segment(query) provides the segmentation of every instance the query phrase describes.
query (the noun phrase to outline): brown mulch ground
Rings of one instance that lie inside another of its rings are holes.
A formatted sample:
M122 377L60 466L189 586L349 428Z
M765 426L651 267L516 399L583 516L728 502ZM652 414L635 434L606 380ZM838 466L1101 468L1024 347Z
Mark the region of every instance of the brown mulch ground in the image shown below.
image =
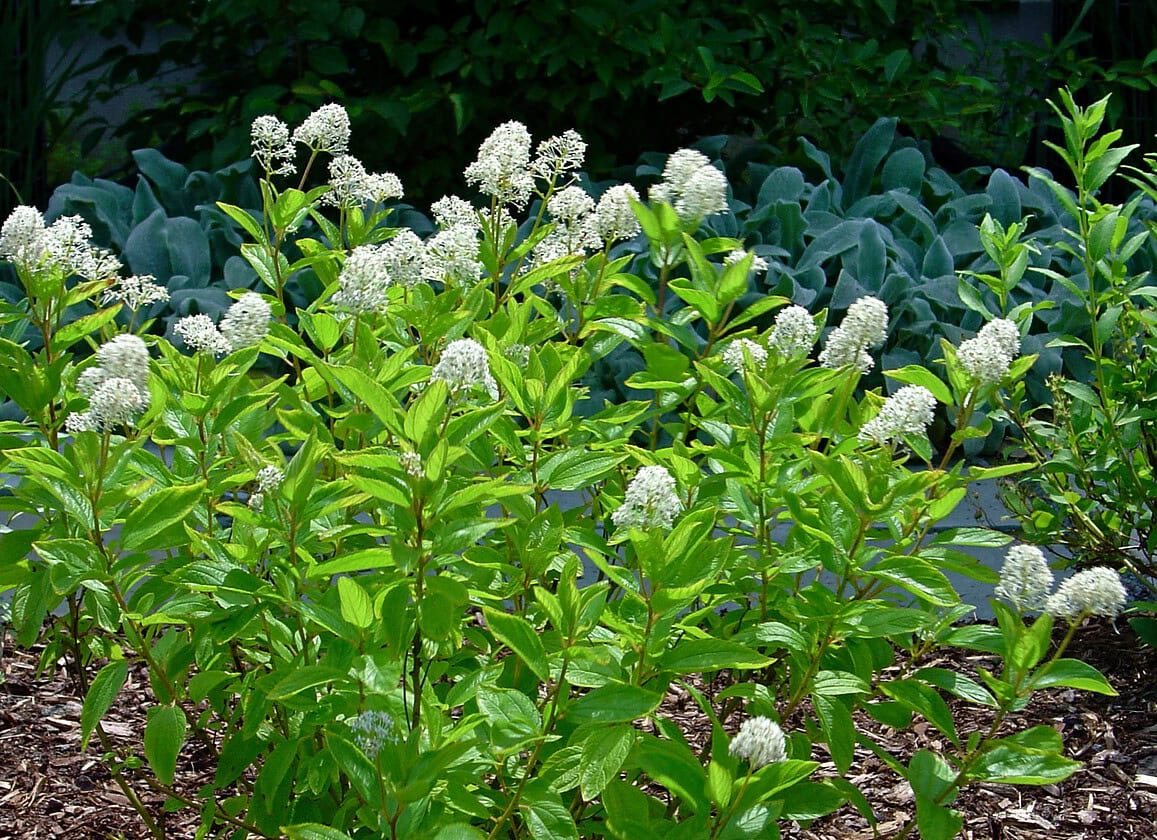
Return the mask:
M981 784L967 789L954 805L966 814L962 837L968 840L1144 840L1157 836L1157 650L1142 648L1123 621L1116 627L1095 624L1079 632L1069 655L1091 663L1106 675L1120 696L1106 697L1064 690L1042 692L1009 730L1045 723L1063 732L1067 755L1086 763L1084 768L1062 784L1039 788ZM80 753L80 707L63 675L38 679L33 656L0 645L0 840L145 838L138 818L100 760L101 748L94 738L86 753ZM911 791L874 756L866 751L858 755L851 780L863 790L879 815L878 835L850 806L809 826L788 828L783 836L800 840L865 840L890 837L913 813ZM135 671L105 721L105 729L117 743L139 745L148 698L144 675ZM870 735L900 757L922 747L936 746L937 733L920 725L899 734L869 720L861 722ZM145 794L145 800L158 820L166 820L169 837L180 840L193 837L197 817L189 810L164 815L164 796ZM212 775L194 754L182 760L183 789L191 792ZM986 711L957 706L957 725L962 735L987 726ZM692 724L696 711L688 697L673 695L669 713ZM934 663L968 670L983 660L961 655L956 661ZM827 764L819 772L835 772Z

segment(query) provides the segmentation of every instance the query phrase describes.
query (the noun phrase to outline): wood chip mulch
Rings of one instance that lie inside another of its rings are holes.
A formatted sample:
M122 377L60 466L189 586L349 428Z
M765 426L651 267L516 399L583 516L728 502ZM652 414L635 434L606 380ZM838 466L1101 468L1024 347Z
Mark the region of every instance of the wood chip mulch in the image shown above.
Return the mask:
M1007 725L1010 732L1041 724L1057 727L1065 739L1066 754L1086 765L1062 784L1034 787L981 784L966 789L954 805L965 814L963 840L1144 840L1157 836L1157 650L1142 647L1126 623L1089 625L1078 634L1069 655L1091 663L1105 674L1120 696L1108 697L1062 689L1040 692L1031 705ZM65 674L37 677L35 655L17 650L0 638L0 840L98 840L143 840L149 835L101 761L101 748L95 737L85 753L80 751L80 705ZM913 813L912 791L872 753L858 750L850 778L874 805L879 822L875 830L850 806L810 825L785 827L784 840L873 840L891 837ZM104 724L114 742L133 746L139 752L149 694L144 674L134 671ZM869 736L903 759L917 749L942 746L938 733L920 722L907 732L896 732L866 718L858 721ZM190 809L165 814L163 795L144 794L145 802L173 840L193 838L198 818ZM672 691L665 711L690 734L704 731L701 713L685 692ZM183 790L192 792L211 778L211 771L190 748L178 771ZM956 724L962 736L989 725L988 711L955 702ZM991 664L981 658L954 653L953 658L921 663L962 669ZM834 766L825 762L817 775L834 775Z

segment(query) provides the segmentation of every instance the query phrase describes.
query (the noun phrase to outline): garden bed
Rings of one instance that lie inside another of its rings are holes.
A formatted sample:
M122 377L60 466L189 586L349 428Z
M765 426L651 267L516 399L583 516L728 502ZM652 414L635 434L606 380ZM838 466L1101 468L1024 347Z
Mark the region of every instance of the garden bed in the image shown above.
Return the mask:
M1076 636L1070 653L1098 668L1120 694L1113 698L1061 689L1040 692L1025 712L1010 724L1016 731L1043 723L1063 732L1067 754L1086 766L1061 784L1039 787L981 784L966 789L956 804L965 814L964 838L1002 840L1122 840L1150 836L1157 813L1157 652L1141 645L1126 624L1089 626ZM85 754L79 751L81 706L63 673L37 678L35 653L5 647L0 664L4 678L0 692L0 840L42 840L46 838L145 838L139 819L100 761L101 748L94 742ZM877 759L861 749L851 778L877 810L880 836L891 837L913 813L911 791ZM133 744L139 756L146 709L152 702L143 673L133 673L103 726L121 744ZM873 830L849 805L841 810L805 828L786 826L783 837L804 840L869 840ZM864 716L857 718L859 730L904 759L940 737L923 723L899 734ZM680 723L693 743L707 738L710 731L691 698L671 692L661 712ZM213 766L199 761L195 744L183 751L177 779L183 792L212 781ZM163 795L146 798L158 819L164 819L171 839L193 838L198 820L194 810L162 815ZM973 705L955 702L952 710L962 733L988 726L987 712ZM969 674L985 658L954 650L937 654L935 664ZM833 774L829 763L817 775Z

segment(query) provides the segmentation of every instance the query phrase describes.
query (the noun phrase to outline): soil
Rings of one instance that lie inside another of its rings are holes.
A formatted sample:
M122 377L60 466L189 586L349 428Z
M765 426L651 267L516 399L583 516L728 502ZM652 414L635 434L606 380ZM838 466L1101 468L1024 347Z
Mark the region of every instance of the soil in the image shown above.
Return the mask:
M1093 624L1079 632L1069 653L1101 669L1120 696L1108 697L1062 689L1040 692L1029 707L1008 724L1009 732L1044 723L1060 730L1068 755L1085 766L1062 784L1034 787L981 784L966 789L954 805L964 813L963 840L1140 840L1154 836L1157 819L1157 650L1142 647L1125 622L1118 625ZM80 704L64 674L37 676L36 652L19 651L0 643L0 840L46 840L50 838L134 840L149 837L137 815L101 761L102 747L94 738L85 752L80 750ZM850 805L810 825L785 827L784 837L794 840L869 840L892 837L913 813L912 792L873 753L858 752L850 779L867 795L880 821L874 830ZM150 696L144 674L134 671L103 724L111 739L141 752L140 737ZM899 733L866 718L859 722L872 738L903 759L917 749L938 747L938 733L921 724ZM198 819L194 809L165 812L165 794L145 792L141 798L172 840L193 839ZM180 790L190 795L213 774L193 749L185 749L178 771ZM687 732L703 731L696 706L685 693L672 692L665 712L684 724ZM960 733L988 727L987 710L957 703L953 708ZM985 658L954 653L954 658L925 663L971 670ZM834 775L834 766L827 762L816 773Z

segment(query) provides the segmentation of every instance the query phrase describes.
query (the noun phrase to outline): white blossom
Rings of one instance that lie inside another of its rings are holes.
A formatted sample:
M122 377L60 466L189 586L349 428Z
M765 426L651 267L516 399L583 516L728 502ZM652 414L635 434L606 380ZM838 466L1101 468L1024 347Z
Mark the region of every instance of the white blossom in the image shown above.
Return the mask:
M409 476L413 478L422 478L424 474L424 469L421 456L415 452L403 452L399 454L399 462L404 472Z
M402 230L395 236L380 247L381 258L392 281L406 287L412 287L421 282L426 259L426 244L409 228Z
M363 245L355 248L347 258L339 275L340 288L332 297L333 304L352 313L362 313L385 310L388 300L388 288L392 282L383 246Z
M116 301L121 301L128 309L136 311L143 307L156 302L166 301L170 299L169 291L156 283L154 275L135 275L124 278L119 278L115 285L106 290L102 296L102 301L106 304Z
M36 269L46 255L48 247L47 235L43 215L33 206L17 206L12 211L0 229L0 259L9 260L25 270Z
M682 149L669 156L663 175L663 181L652 187L649 194L652 202L664 202L671 205L683 223L699 220L704 217L727 211L726 191L728 186L725 175L713 166L705 155L692 149Z
M92 229L80 216L61 216L45 231L48 260L67 275L77 275L87 280L103 280L113 278L122 267L120 261L109 251L91 245Z
M783 762L787 758L785 734L776 722L767 717L757 716L744 721L729 747L729 753L735 758L748 761L752 769L758 769L769 764Z
M595 202L587 192L578 186L568 186L552 195L547 202L547 210L553 218L569 223L574 223L594 210Z
M148 407L147 391L143 394L131 380L121 377L112 377L105 380L98 386L89 399L89 414L92 421L101 429L117 425L127 425Z
M516 121L510 121L501 125L481 144L477 159L466 168L464 174L468 184L477 185L480 191L497 199L500 204L524 207L534 187L534 177L530 170L531 135L524 125Z
M1034 546L1018 545L1009 548L1000 573L1000 579L995 589L995 596L1007 602L1020 612L1039 610L1043 608L1053 583L1053 575L1042 552Z
M431 206L431 212L438 227L444 230L460 226L469 227L476 231L480 231L480 223L477 210L467 201L457 196L444 196Z
M809 353L814 344L818 333L813 317L805 308L797 305L792 305L779 312L775 320L772 332L767 345L786 359Z
M185 315L173 325L173 332L182 339L186 346L194 352L204 351L216 355L223 355L229 353L231 349L230 342L218 329L210 317L204 314Z
M587 145L580 135L572 129L560 135L553 136L539 143L536 156L531 165L531 171L534 176L552 182L562 173L578 170L584 164Z
M247 292L230 306L220 324L220 331L233 351L243 348L260 344L268 333L272 311L270 305L261 295L254 292Z
M1006 319L995 319L983 327L976 337L962 342L957 351L957 359L964 371L980 384L992 384L1000 381L1007 375L1011 362L1020 354L1020 333L1015 323Z
M329 164L331 190L322 197L323 202L346 209L350 209L369 203L378 203L402 197L403 189L400 179L392 173L368 173L359 159L347 154L334 157Z
M643 529L658 528L671 529L675 517L682 511L682 504L676 492L676 484L674 478L666 468L661 466L643 466L627 485L623 504L612 515L612 519L617 528L633 527Z
M345 108L337 104L327 104L314 111L306 119L293 133L293 140L306 146L315 152L327 152L334 155L341 155L347 151L350 134L350 122Z
M851 305L842 323L829 336L824 349L818 358L823 367L836 368L852 365L862 373L869 372L875 363L866 350L884 342L887 334L888 309L883 302L873 297L864 296Z
M268 465L257 471L255 478L259 492L264 493L276 492L281 486L284 480L284 472L278 467L272 465Z
M617 185L607 189L600 198L595 208L591 223L597 236L608 245L621 240L631 239L639 233L640 225L631 205L631 201L639 202L639 195L632 185Z
M750 255L752 259L750 271L755 274L761 274L766 273L769 267L767 261L758 255L741 248L728 252L725 258L725 264L729 266L736 264L746 257Z
M67 433L74 436L86 431L100 431L100 425L96 417L89 411L70 413L66 419L65 425L65 429Z
M269 175L287 175L296 172L294 161L296 154L290 139L288 127L284 122L272 115L262 115L255 118L251 126L251 137L252 155Z
M905 385L887 399L877 416L863 425L859 434L860 440L871 440L881 445L902 441L904 435L922 435L933 419L936 400L933 394L923 386Z
M472 285L478 281L483 270L479 255L480 246L475 229L461 225L456 225L437 233L426 241L426 254L423 269L423 277L428 280L445 282L456 285Z
M474 339L464 338L450 342L443 351L431 374L431 381L445 381L454 396L478 387L483 388L492 399L497 400L499 395L497 384L491 373L485 348Z
M722 358L725 364L738 371L747 367L747 358L758 368L762 368L766 364L768 357L768 352L763 346L756 342L745 338L740 338L730 343L722 353Z
M354 735L354 740L356 744L366 756L372 759L377 757L378 753L387 746L397 744L399 740L392 717L387 713L379 711L365 711L347 722Z
M143 395L148 395L149 352L144 342L139 336L129 334L120 334L97 349L96 358L99 366L104 372L104 379L119 378L130 380Z
M1043 610L1054 617L1075 620L1087 615L1098 615L1112 618L1117 616L1126 604L1127 596L1119 574L1112 569L1105 567L1096 567L1078 572L1061 583L1056 592L1047 599Z

